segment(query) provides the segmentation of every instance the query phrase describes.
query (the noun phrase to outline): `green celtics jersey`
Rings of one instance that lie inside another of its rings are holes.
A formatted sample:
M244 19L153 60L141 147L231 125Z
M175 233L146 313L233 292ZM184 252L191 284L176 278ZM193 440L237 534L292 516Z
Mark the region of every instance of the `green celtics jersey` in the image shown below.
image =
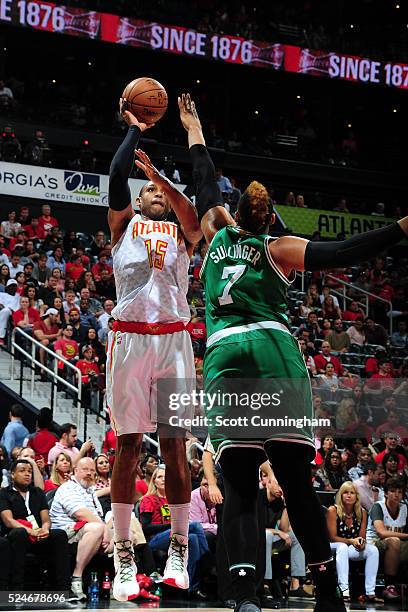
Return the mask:
M226 226L215 235L209 248L201 270L201 278L204 282L206 298L206 320L208 337L222 329L266 321L274 321L288 327L286 290L290 283L279 270L270 255L268 247L271 237L265 234L255 235L244 232L237 227Z

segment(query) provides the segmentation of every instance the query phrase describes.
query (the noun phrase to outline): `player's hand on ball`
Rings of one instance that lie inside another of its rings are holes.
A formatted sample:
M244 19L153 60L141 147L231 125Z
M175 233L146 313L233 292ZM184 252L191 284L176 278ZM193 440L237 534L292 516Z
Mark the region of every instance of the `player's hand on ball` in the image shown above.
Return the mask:
M180 112L180 118L184 128L188 131L195 128L202 129L199 117L194 102L191 98L190 94L182 94L181 97L178 97L178 104Z
M142 132L154 126L156 124L147 124L138 120L128 109L129 105L126 98L120 98L119 105L119 110L121 115L124 120L129 126L134 125L138 126Z

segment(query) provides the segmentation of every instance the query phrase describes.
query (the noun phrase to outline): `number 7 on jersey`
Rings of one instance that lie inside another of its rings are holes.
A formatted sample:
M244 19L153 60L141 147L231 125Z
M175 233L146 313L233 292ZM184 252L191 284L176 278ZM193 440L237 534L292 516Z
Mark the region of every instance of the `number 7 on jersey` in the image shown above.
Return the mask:
M230 294L233 284L237 282L244 273L247 266L240 264L242 265L228 266L224 266L221 279L223 280L227 279L231 275L232 275L231 279L226 283L224 290L222 294L218 299L221 306L227 305L233 303L233 299Z

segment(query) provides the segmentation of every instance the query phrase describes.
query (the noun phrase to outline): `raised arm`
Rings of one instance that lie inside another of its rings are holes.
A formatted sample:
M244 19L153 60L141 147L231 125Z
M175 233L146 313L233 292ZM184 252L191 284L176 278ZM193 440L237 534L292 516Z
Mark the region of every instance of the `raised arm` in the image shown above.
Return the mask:
M198 216L205 239L209 244L218 230L228 225L236 225L235 221L223 206L221 193L217 183L214 165L206 147L201 124L194 103L191 99L189 94L183 94L178 100L181 121L188 134L188 142L193 168L193 177L196 193L196 205Z
M354 265L372 258L388 248L392 247L408 236L408 216L399 221L376 230L356 235L344 241L322 242L314 242L291 236L285 236L269 244L269 250L275 262L287 277L293 270L304 271L302 270L312 271L343 267Z
M110 168L109 177L109 202L108 221L111 232L112 247L118 242L134 213L131 201L131 194L128 182L128 178L132 170L133 166L135 150L138 145L141 133L155 124L146 124L138 121L136 117L127 109L128 105L126 99L121 98L119 105L121 115L129 127L127 134L124 140L113 157Z
M190 200L180 191L176 187L167 177L163 176L153 164L147 154L141 150L136 150L137 159L135 164L144 171L148 179L164 191L172 208L174 211L181 225L182 231L185 238L189 245L193 246L202 239L202 234L195 207Z

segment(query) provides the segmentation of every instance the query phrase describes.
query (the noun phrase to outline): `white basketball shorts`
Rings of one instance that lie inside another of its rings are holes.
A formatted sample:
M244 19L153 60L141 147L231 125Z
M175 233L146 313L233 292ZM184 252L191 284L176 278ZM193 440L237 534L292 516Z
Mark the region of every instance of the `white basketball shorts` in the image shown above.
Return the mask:
M188 425L184 426L184 421L192 418L193 412L191 405L178 408L172 407L169 412L169 395L174 398L186 393L192 395L195 390L195 381L196 377L191 339L189 333L185 330L169 334L155 335L109 331L106 370L106 400L112 426L117 435L133 433L146 433L156 431L158 422L182 427L188 429ZM174 417L169 423L169 415Z

